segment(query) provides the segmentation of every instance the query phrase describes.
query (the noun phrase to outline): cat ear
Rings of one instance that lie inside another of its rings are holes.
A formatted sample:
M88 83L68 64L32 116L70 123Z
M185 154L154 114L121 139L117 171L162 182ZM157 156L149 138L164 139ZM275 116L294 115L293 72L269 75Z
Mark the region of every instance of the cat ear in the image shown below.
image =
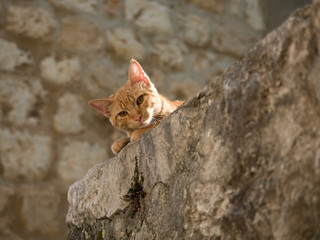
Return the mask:
M144 71L143 69L137 61L133 59L131 59L129 68L129 72L128 77L129 81L131 84L132 85L136 83L142 82L146 84L149 87L151 82L148 76Z
M90 106L91 106L95 109L102 113L105 116L109 118L111 116L110 109L110 105L112 104L112 100L107 98L103 98L105 99L95 99L91 100L88 102Z

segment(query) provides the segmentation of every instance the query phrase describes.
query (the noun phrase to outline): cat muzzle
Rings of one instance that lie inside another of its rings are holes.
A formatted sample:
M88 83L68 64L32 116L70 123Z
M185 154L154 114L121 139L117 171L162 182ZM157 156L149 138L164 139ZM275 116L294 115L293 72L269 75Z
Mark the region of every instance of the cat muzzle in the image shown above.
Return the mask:
M142 116L141 115L137 115L135 118L135 122L136 121L142 122L141 121Z

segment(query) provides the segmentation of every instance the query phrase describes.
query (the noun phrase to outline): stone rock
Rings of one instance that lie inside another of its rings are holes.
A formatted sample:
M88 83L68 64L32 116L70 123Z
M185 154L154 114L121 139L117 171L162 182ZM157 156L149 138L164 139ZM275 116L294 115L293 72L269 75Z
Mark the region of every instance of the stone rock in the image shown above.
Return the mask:
M128 70L128 65L126 64L122 66L118 64L113 63L110 59L102 58L96 58L89 64L88 69L85 73L84 77L83 77L86 88L89 92L91 98L104 97L108 96L112 94L116 91L122 86L124 85L127 80L128 76L127 72Z
M280 28L269 34L250 51L243 60L236 63L216 78L196 96L188 100L157 127L146 133L138 140L129 144L115 157L90 169L85 177L71 186L68 193L69 211L66 219L70 227L69 240L96 239L102 236L108 239L121 238L134 239L138 236L154 239L281 239L289 240L316 239L320 237L319 219L320 215L320 122L319 79L320 59L317 39L320 37L320 3L315 3L293 14ZM126 193L134 195L130 202L120 201ZM142 174L144 181L138 178ZM142 187L145 197L141 192Z
M242 12L243 12L241 8L242 2L242 0L231 0L228 7L228 10L231 15L236 17L241 18Z
M12 184L5 183L1 182L0 187L0 193L2 197L1 196L0 203L0 213L1 213L7 208L10 201L10 198L14 195L15 191L14 186L12 186Z
M0 69L2 70L11 71L15 70L15 68L24 64L31 64L33 63L31 55L27 52L20 49L17 46L14 42L10 42L6 40L0 38Z
M212 67L211 70L212 75L210 76L215 76L221 74L223 72L233 64L236 62L236 59L228 56L222 55L218 55L217 57L217 61L215 63Z
M194 5L204 9L207 10L211 11L215 13L220 13L223 9L225 5L226 0L190 0Z
M120 9L120 0L104 0L104 5L105 11L109 14L113 16L116 16L118 13Z
M84 1L80 0L49 0L51 3L57 7L60 7L69 10L75 11L79 11L87 13L95 14L97 11L97 0L88 0Z
M58 42L61 47L79 51L84 52L97 51L102 49L104 45L104 38L102 30L99 26L88 21L83 18L79 17L68 17L62 20L62 31L59 37Z
M81 67L80 62L78 58L63 59L63 60L57 62L55 58L53 57L48 57L44 59L43 59L40 64L41 76L46 80L49 82L57 84L63 84L74 80L78 80L79 78L79 74L81 70Z
M146 2L145 0L125 0L125 4L124 7L126 20L131 21L132 21L140 14L142 10L145 6Z
M135 21L135 26L140 29L144 32L151 34L164 35L168 35L172 33L172 25L170 20L169 13L168 9L166 7L155 2L149 2L145 3L140 15L139 15ZM132 16L127 14L127 18L132 18L130 17Z
M1 236L0 234L1 239L10 240L24 240L21 238L15 233L6 227L2 227L3 231L2 229Z
M145 53L144 47L143 46L141 42L137 39L132 30L131 30L127 28L117 28L107 34L108 42L117 55L127 60L128 59L132 58L132 57L138 60L143 60Z
M192 45L199 46L204 46L209 40L209 29L206 20L196 15L188 15L184 20L184 22L183 35L186 42Z
M211 80L212 78L221 74L222 73L236 61L236 59L225 55L223 54L219 54L206 51L197 54L194 60L193 65L195 72L198 77L203 76L206 82Z
M32 184L34 185L26 185L21 188L22 202L22 208L21 212L22 218L26 228L30 232L39 232L43 234L52 235L58 231L59 222L58 215L60 204L60 197L57 190L55 186L46 184L42 185Z
M248 26L240 21L230 19L228 24L214 24L213 28L212 39L212 45L217 52L226 54L230 54L236 57L241 57L260 39L260 35L258 33L247 27Z
M22 124L34 125L38 124L40 119L43 114L44 108L40 109L36 106L40 101L44 100L47 95L47 91L43 87L39 80L35 79L19 77L15 77L7 75L2 75L0 78L0 95L2 99L0 108L4 114L2 117L2 120L9 121L15 125L24 125Z
M167 77L163 72L157 69L151 69L151 70L150 74L148 71L148 76L149 76L152 82L155 86L157 90L161 93L164 93L167 88L167 83L166 85L165 80Z
M7 129L3 130L3 128L0 132L0 146L1 158L0 160L3 171L2 175L5 179L14 180L24 179L29 181L40 180L45 178L51 166L51 139L47 136L36 134L32 134L28 132L15 131L11 131Z
M68 184L70 184L75 181L81 179L85 175L88 170L96 164L103 162L106 157L106 149L96 144L95 145L91 145L87 142L72 141L72 142L65 144L61 152L57 169L57 173L62 180Z
M81 121L81 115L82 115L84 111L83 106L80 102L80 97L70 93L66 93L66 94L59 98L58 103L59 104L58 109L53 119L53 123L54 127L57 132L66 134L71 133L78 133L82 131L83 129L83 125Z
M201 90L202 85L198 82L190 80L185 80L183 81L179 81L171 83L169 89L170 95L174 96L172 98L172 99L176 99L183 100L195 95Z
M0 216L1 214L0 223L0 239L17 240L22 240L22 238L20 238L11 230L12 226L12 220L17 213L13 208L14 208L14 197L16 193L16 187L14 184L3 179L1 179L0 182L0 196L1 194L0 203Z
M55 26L55 22L53 17L51 13L44 9L39 7L29 7L15 6L13 5L8 8L7 24L6 29L15 33L24 35L28 37L35 38L44 38Z
M119 196L124 196L127 191L126 185L127 187L130 183L131 173L133 172L134 166L134 159L123 158L123 161L118 161L118 159L112 159L107 161L113 166L109 168L101 168L102 164L98 164L91 168L85 177L78 182L72 189L69 189L68 196L68 200L72 207L67 216L67 221L72 223L79 227L81 227L87 221L93 224L96 218L99 218L103 216L110 216L119 209L123 209L127 204L123 201L119 200ZM95 184L96 180L93 180L91 177L111 184L106 184L107 188L103 189L97 189ZM93 209L88 216L87 211L91 211L90 206L93 202L100 207ZM126 167L125 171L114 171L114 169L123 169L124 164ZM78 205L78 195L82 202ZM118 177L122 177L122 181L117 181ZM85 213L85 218L79 217ZM117 193L115 194L108 194L110 193ZM87 177L89 173L90 177ZM91 185L88 181L91 181Z
M196 56L193 63L193 66L195 70L196 74L207 74L211 71L210 70L215 64L218 60L218 55L212 52L206 51L200 51ZM210 77L211 79L211 75L209 75Z
M260 1L252 0L246 0L246 17L247 22L254 30L259 31L264 31L265 29L265 25L264 21L263 14L260 4L261 4Z
M210 183L203 184L199 182L193 182L188 190L187 194L188 198L188 202L184 210L184 214L190 216L190 221L185 222L184 229L186 229L186 236L190 236L185 239L192 239L191 236L197 234L197 231L201 233L205 237L210 237L216 238L221 237L221 230L220 226L215 222L219 222L222 216L222 213L228 210L229 200L227 196L222 192L218 184ZM211 216L215 214L215 219L212 221ZM196 213L198 214L191 214Z
M155 58L159 65L168 68L177 69L181 70L184 66L185 55L187 51L187 49L182 43L177 40L173 40L169 42L158 42L154 43L152 50L152 54Z

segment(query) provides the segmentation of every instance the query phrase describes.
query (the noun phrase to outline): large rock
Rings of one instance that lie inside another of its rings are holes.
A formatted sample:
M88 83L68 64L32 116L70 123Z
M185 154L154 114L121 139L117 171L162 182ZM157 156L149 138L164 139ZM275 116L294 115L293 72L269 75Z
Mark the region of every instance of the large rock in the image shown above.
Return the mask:
M320 5L319 1L291 16L280 28L270 34L250 51L242 61L235 64L214 80L194 98L190 99L159 126L146 134L139 140L130 144L117 156L92 168L83 179L75 183L70 187L68 196L69 210L67 221L70 227L69 239L291 239L320 239L320 91L320 40ZM139 159L135 168L135 158Z

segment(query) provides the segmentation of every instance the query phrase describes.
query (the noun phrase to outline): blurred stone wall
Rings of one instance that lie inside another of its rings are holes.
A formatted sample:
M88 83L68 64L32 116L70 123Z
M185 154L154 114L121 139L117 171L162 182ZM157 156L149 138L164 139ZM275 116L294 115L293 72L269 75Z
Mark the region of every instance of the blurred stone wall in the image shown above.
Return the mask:
M173 1L117 0L5 0L0 2L0 200L0 239L12 240L25 239L65 239L67 235L65 220L67 209L66 193L69 185L81 177L94 165L112 157L110 146L121 134L110 125L109 121L88 106L87 101L93 98L106 97L115 91L126 82L129 61L132 56L140 62L160 92L173 99L185 99L198 91L235 61L241 59L247 50L262 37L266 29L263 11L258 0L179 0Z

